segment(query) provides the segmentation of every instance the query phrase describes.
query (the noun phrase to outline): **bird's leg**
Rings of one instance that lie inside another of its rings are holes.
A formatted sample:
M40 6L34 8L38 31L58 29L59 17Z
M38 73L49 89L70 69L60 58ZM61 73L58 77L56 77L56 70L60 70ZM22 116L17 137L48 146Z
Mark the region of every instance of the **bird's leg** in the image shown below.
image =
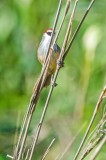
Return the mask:
M55 81L55 83L53 82L54 74L52 74L51 79L51 85L55 87L58 85Z
M57 61L57 65L61 68L62 67L64 67L64 62L63 61L58 59Z

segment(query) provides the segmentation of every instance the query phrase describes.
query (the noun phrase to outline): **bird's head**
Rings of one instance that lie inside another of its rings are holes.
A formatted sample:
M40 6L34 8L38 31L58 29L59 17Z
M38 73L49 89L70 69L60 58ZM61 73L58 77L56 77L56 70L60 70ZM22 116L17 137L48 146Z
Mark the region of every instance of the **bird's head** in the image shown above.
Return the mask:
M52 33L53 33L53 29L52 28L48 28L44 33L44 35L51 37ZM54 32L54 34L53 37L55 34Z

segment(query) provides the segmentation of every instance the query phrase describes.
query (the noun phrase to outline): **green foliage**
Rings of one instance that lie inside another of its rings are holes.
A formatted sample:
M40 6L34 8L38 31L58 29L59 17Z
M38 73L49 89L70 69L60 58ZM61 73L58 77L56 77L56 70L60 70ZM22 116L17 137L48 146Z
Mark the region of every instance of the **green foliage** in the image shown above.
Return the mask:
M19 131L21 122L31 95L33 86L41 70L41 66L37 59L37 48L42 36L43 31L48 27L52 27L58 4L58 1L42 0L1 0L0 3L0 114L0 144L0 153L7 154L11 152L12 154L12 148L15 142L16 144L17 130ZM97 0L94 5L84 23L65 61L65 66L60 73L57 80L58 86L55 90L51 99L50 106L47 113L39 144L37 157L41 157L54 135L58 138L48 159L51 159L52 155L58 155L59 150L61 153L73 135L78 132L80 126L86 121L90 119L99 95L105 82L106 70L106 52L105 54L106 46L106 19L105 14L106 4L106 0L101 1ZM84 0L80 2L74 20L72 34L88 6L89 0ZM48 89L44 89L38 104L37 112L32 123L31 132L39 120L45 100L47 95ZM69 15L68 15L64 25L58 42L61 48L66 28L69 20ZM90 38L95 31L95 34L93 43L89 45L89 36ZM63 10L65 6L63 2L61 17L62 19ZM78 142L72 152L74 153L79 142ZM0 160L4 160L1 154ZM99 156L104 157L104 153ZM82 131L81 138L84 132Z
M0 160L6 160L6 157L1 155L0 156Z

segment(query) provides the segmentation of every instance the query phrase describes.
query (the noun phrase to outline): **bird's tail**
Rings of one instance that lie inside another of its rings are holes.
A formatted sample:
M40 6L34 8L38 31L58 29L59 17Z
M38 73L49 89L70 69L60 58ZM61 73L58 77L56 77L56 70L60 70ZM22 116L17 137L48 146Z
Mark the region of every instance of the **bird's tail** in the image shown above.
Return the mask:
M51 75L47 76L45 81L43 85L42 84L41 80L40 82L41 79L40 75L37 80L33 89L33 92L30 100L31 104L33 104L32 103L36 105L30 105L32 106L30 108L31 112L35 112L34 111L36 107L37 102L39 98L41 92L43 88L49 86L51 81L51 76L49 76Z
M40 84L40 75L38 78L33 89L33 94L37 94L35 93L39 90L41 90L45 87L48 87L50 85L51 81L51 79L52 75L48 75L45 79L44 86L43 84L41 88L41 85L42 81Z

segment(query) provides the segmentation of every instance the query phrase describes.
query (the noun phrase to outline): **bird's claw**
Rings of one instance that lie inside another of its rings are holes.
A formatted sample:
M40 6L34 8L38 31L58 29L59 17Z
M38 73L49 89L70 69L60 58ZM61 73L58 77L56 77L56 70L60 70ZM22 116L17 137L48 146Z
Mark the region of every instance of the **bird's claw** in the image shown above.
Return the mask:
M57 60L57 63L60 68L63 67L64 67L64 62L61 60Z
M51 81L51 86L56 87L58 84L55 82Z

